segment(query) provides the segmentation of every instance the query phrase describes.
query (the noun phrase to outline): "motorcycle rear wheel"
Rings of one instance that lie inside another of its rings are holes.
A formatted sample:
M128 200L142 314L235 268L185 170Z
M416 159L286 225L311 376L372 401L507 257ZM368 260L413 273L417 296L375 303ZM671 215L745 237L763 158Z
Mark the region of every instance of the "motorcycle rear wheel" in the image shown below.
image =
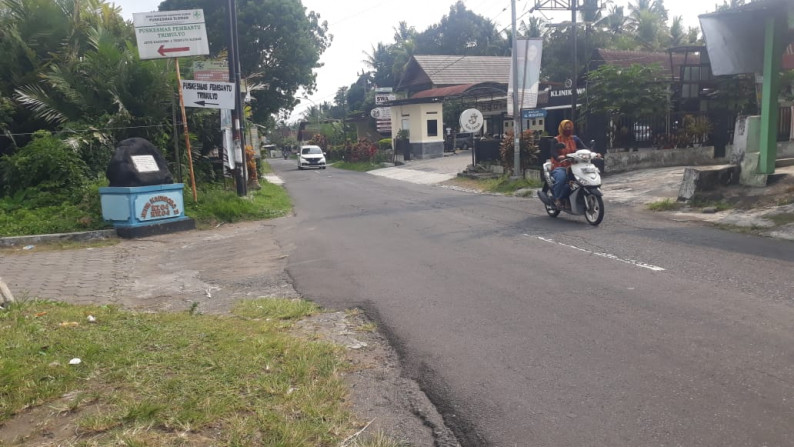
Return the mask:
M599 225L603 219L604 215L604 205L602 197L594 195L585 195L585 204L586 208L584 214L586 221L593 226Z
M551 205L547 204L544 203L544 206L547 213L550 217L555 218L560 214L560 210L555 207ZM550 190L549 186L544 182L543 191L544 193L548 194Z

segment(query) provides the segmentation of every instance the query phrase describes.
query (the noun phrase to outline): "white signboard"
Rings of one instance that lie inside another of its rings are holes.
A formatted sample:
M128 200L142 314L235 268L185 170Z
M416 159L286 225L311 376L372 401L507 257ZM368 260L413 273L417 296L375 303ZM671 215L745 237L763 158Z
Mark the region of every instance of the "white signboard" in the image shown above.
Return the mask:
M136 169L139 173L154 172L158 172L159 168L153 156L151 155L139 155L135 156L131 156L132 161Z
M185 107L211 108L220 109L235 109L235 84L227 82L212 82L188 80L182 80L183 99Z
M482 114L479 110L475 109L465 109L461 114L459 122L460 122L461 132L472 132L470 133L478 132L482 128L484 120Z
M371 116L376 119L381 120L389 120L392 118L390 113L391 109L387 107L379 107L371 109Z
M203 10L199 9L192 10L166 11L159 12L133 13L133 20L140 59L151 59L203 55L209 54L209 49L205 26Z

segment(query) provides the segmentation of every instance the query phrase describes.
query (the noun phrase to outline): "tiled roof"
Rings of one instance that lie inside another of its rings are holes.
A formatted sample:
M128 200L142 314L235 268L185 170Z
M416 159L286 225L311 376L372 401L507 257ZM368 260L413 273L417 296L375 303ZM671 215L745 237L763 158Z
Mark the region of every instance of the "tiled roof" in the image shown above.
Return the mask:
M511 57L477 56L429 55L414 55L414 61L418 68L434 86L445 86L465 84L472 84L485 82L508 83ZM408 85L416 84L412 79L406 79L403 84ZM416 73L414 77L422 78Z
M460 94L476 84L463 84L460 85L430 89L421 91L411 96L412 99L420 98L435 97L444 97L456 95Z

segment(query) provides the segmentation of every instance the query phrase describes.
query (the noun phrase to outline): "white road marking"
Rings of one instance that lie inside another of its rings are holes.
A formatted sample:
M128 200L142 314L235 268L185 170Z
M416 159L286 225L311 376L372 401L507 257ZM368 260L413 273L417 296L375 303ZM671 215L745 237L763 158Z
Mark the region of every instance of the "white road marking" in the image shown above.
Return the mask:
M619 258L618 256L606 253L595 252L585 249L555 241L552 239L546 238L539 236L533 236L526 234L523 235L529 237L534 237L542 241L551 243L574 249L579 251L625 263L654 271L665 271L664 268L639 261Z

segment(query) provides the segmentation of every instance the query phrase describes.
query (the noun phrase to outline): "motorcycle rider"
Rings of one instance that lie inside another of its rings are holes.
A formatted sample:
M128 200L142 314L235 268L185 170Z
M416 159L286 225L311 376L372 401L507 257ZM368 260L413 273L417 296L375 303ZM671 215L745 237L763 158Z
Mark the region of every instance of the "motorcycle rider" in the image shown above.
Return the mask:
M570 206L564 201L567 198L571 191L568 181L568 172L571 162L564 157L568 154L572 153L579 149L585 149L587 148L581 139L573 133L573 122L569 120L563 120L558 127L558 134L555 138L556 142L555 147L552 149L550 161L552 165L551 175L554 180L554 184L552 188L552 193L555 200L555 205L559 210Z

